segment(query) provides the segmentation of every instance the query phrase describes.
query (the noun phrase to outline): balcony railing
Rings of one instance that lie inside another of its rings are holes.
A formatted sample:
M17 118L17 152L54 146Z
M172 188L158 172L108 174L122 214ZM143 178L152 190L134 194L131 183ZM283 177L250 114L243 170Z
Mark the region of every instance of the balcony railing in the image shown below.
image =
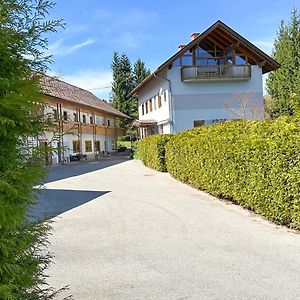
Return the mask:
M247 79L251 78L251 65L207 65L205 66L185 66L181 68L181 81L185 81L206 80L217 79Z

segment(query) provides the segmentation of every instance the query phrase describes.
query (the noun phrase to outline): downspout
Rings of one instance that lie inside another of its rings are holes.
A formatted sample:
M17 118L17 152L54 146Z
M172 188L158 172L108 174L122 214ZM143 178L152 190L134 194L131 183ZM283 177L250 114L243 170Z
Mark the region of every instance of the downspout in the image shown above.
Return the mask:
M154 75L154 77L158 79L167 81L169 86L169 93L168 97L170 116L170 126L171 126L170 131L173 135L174 133L174 118L173 113L174 115L173 108L173 99L172 94L171 81L169 79L158 76L155 72Z

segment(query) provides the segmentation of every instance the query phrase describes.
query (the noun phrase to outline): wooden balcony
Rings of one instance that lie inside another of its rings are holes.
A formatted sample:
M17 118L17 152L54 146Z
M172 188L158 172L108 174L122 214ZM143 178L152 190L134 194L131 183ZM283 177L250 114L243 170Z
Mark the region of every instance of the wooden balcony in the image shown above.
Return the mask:
M181 80L184 81L213 80L246 80L251 78L251 65L206 65L204 66L185 66L181 67Z

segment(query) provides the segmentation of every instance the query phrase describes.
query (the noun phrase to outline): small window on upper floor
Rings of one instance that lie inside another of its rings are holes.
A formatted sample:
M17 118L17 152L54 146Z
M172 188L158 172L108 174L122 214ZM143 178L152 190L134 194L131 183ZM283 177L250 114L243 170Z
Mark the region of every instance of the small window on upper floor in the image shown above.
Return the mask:
M66 111L63 111L63 120L66 121L68 120L68 115Z
M149 107L151 113L153 109L153 103L151 98L149 101Z
M85 123L86 123L86 115L82 115L82 122Z
M161 97L162 96L158 95L158 107L159 109L162 105Z
M148 111L148 102L145 102L145 112L147 115Z
M54 119L57 119L58 117L57 109L53 109L53 115Z
M107 124L108 128L110 125L110 121L111 120L107 119Z
M90 124L91 124L95 123L93 122L93 118L94 117L90 116Z
M144 104L142 104L142 115L146 114L145 113Z

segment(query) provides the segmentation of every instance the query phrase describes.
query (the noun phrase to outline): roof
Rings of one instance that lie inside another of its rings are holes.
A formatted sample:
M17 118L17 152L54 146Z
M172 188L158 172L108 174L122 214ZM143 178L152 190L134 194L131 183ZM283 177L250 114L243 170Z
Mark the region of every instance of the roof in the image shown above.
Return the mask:
M82 105L89 107L100 110L111 115L121 118L129 118L128 116L113 107L105 101L100 99L90 92L60 80L54 77L47 76L42 74L40 81L41 91L46 95L53 97L59 98L66 101Z
M203 32L172 56L160 66L151 74L145 79L136 87L131 91L131 95L135 93L140 89L150 80L167 67L175 60L181 55L190 49L194 46L201 42L207 45L211 44L212 42L217 44L221 47L228 48L234 44L238 44L238 48L246 52L252 58L253 62L259 62L262 67L263 74L274 70L280 67L280 64L278 63L268 55L254 45L235 31L221 21L219 20L216 22Z
M150 126L158 124L157 123L157 121L153 120L134 120L132 123L132 127L146 127Z

